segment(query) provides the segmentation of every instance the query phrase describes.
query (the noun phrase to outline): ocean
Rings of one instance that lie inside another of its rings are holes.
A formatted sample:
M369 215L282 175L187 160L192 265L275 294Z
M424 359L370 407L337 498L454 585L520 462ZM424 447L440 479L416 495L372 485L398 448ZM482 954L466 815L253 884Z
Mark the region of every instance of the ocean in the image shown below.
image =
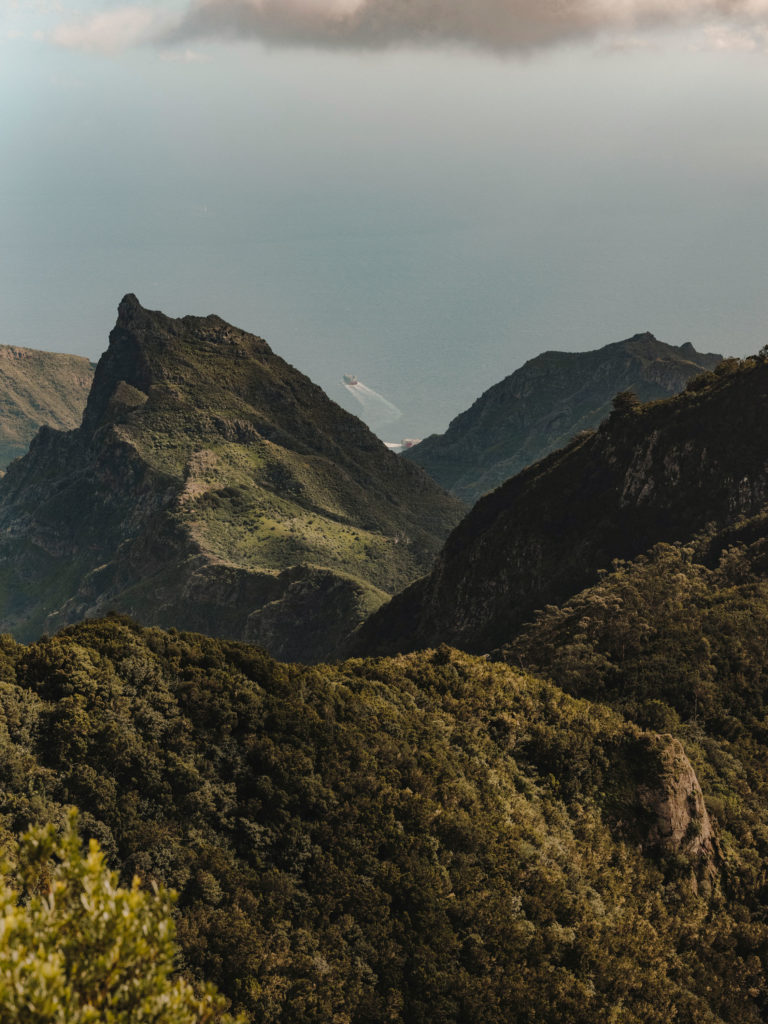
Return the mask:
M439 432L488 387L546 349L587 350L648 330L666 342L742 356L768 342L768 125L762 100L768 81L766 61L730 54L715 58L652 52L635 57L565 52L524 62L468 55L391 54L378 56L238 51L221 50L211 61L181 69L148 54L108 59L56 56L46 80L33 62L2 68L6 125L0 193L2 315L0 342L97 356L104 349L121 295L132 290L144 305L175 315L215 313L255 333L389 441ZM342 384L342 374L352 374L389 403L390 415L362 407Z

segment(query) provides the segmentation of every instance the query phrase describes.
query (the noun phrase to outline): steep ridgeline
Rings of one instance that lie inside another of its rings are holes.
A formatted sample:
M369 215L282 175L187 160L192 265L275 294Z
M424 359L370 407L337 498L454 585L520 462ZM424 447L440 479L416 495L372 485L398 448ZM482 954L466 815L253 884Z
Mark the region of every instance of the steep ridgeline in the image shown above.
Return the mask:
M472 406L453 420L444 435L432 435L403 455L425 469L442 486L469 504L531 464L566 444L578 431L595 428L608 415L614 394L630 389L644 402L678 393L692 377L705 370L713 369L723 356L698 353L689 342L679 347L667 345L647 332L594 351L579 353L548 351L536 357L484 393Z
M0 485L0 627L24 638L114 608L149 623L198 629L211 634L258 641L282 657L308 659L322 656L391 593L425 572L463 508L420 470L392 455L360 421L337 406L317 386L273 353L263 340L230 326L217 317L174 319L143 309L133 295L122 300L109 347L99 363L81 427L68 433L42 429L25 458L13 464Z
M768 434L764 428L768 397L768 362L762 355L742 361L728 360L692 381L684 393L671 399L640 405L621 395L610 418L595 432L575 438L570 445L535 464L480 501L449 538L430 575L411 586L371 618L361 630L356 649L372 652L414 649L443 641L474 651L486 651L511 639L516 629L540 607L563 600L595 581L599 569L610 567L612 559L634 557L659 541L685 540L709 524L722 526L755 513L768 499Z
M76 427L80 422L93 378L94 366L86 357L38 351L14 346L0 346L0 469L4 469L10 461L26 452L33 437L42 424L66 430Z

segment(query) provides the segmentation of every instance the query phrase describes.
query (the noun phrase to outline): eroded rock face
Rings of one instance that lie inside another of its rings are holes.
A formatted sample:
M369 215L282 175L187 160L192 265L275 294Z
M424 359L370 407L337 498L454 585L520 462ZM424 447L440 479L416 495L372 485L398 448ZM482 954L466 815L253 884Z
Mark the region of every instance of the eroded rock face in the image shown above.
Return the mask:
M638 798L642 808L652 816L653 822L647 836L647 844L664 852L682 855L706 870L713 871L716 852L716 841L698 778L679 740L668 734L649 733L643 737L649 764L648 781L638 786Z

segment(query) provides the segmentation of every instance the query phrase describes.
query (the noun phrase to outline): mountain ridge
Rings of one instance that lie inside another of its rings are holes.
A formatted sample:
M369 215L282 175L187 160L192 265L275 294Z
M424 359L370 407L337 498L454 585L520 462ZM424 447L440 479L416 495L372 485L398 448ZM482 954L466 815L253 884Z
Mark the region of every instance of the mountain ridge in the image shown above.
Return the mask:
M526 469L481 500L450 535L430 574L400 593L361 628L356 650L381 654L447 642L471 651L483 651L504 643L536 609L564 600L595 580L598 569L608 568L614 558L633 558L660 541L686 540L712 522L722 527L759 511L768 496L768 441L763 439L762 421L768 394L768 361L763 356L728 361L690 381L686 391L673 398L641 405L629 395L618 395L612 415L595 431L575 438L569 445Z
M115 608L156 624L181 626L251 640L259 639L259 616L249 621L250 613L271 604L269 638L273 651L285 657L315 657L391 593L426 570L442 538L460 517L461 507L419 469L394 457L364 424L332 402L319 387L272 352L265 341L214 316L173 318L143 308L130 293L121 301L108 348L98 364L80 428L67 434L45 428L34 440L27 456L11 466L0 487L0 624L24 637ZM313 647L304 643L293 605L326 624L329 638L316 623ZM351 618L345 623L323 595L332 589ZM286 617L276 649L275 602L282 604Z
M487 390L466 410L453 420L444 434L430 436L403 455L428 471L442 486L469 504L546 455L564 445L580 430L595 428L608 415L614 394L630 389L643 401L666 397L681 390L692 376L715 367L722 355L698 353L690 342L677 347L664 343L647 332L586 352L545 351Z
M4 469L12 460L24 454L38 429L44 424L60 429L73 429L79 424L88 394L95 367L87 357L51 352L45 352L13 345L0 345L0 469Z

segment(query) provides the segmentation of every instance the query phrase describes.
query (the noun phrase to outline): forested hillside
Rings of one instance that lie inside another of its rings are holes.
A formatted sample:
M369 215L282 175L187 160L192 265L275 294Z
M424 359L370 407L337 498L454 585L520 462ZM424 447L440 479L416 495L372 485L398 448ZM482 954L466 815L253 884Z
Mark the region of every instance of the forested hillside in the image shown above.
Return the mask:
M180 892L178 931L187 972L214 981L253 1021L594 1022L756 1022L765 1019L768 930L765 924L764 829L754 815L758 794L753 767L763 739L741 748L715 730L688 751L657 722L648 730L599 703L578 700L525 672L443 648L403 658L307 668L277 664L254 647L138 626L115 618L81 625L28 646L2 642L2 826L12 834L32 820L62 820L64 804L79 805L84 832L95 835L124 874L175 886ZM705 805L688 752L704 784Z

